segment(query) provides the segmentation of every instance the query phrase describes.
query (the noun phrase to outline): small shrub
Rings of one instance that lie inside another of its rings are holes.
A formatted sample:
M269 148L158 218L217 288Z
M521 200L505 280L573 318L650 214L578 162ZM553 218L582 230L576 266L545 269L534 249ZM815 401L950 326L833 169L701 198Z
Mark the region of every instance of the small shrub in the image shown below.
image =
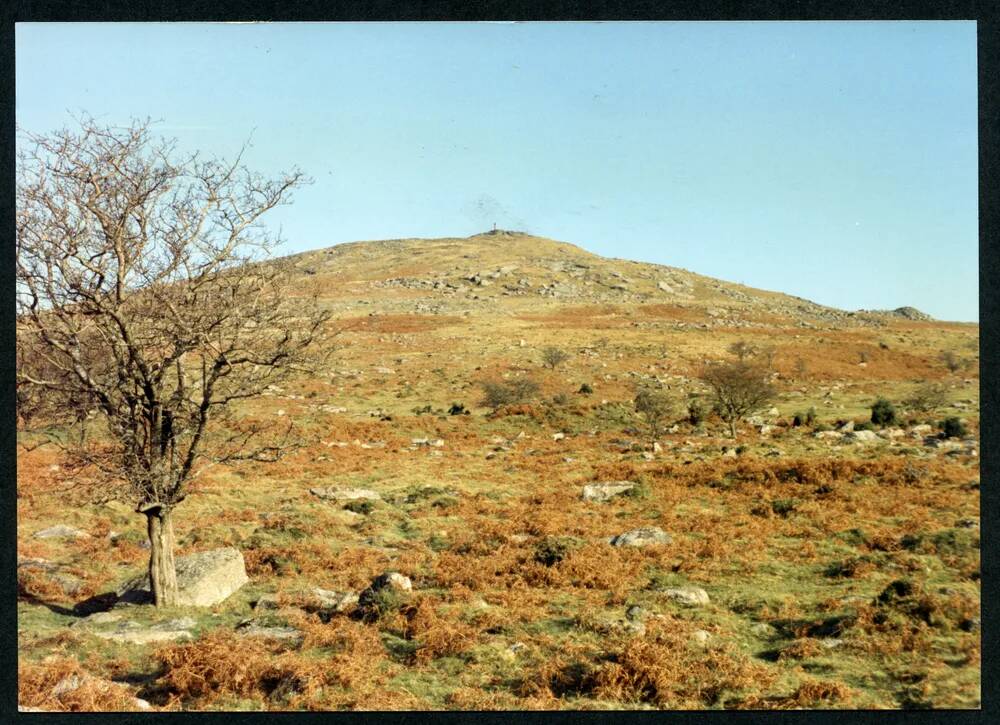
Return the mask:
M590 395L594 392L592 387L587 383L583 383L577 392L582 395Z
M465 408L464 404L460 403L452 403L448 411L448 415L454 416L455 415L469 415L470 411Z
M559 393L552 397L551 401L553 405L558 406L564 406L568 405L570 401L568 396L564 393Z
M552 566L562 561L573 547L574 549L577 544L576 540L569 537L556 537L548 536L536 545L534 552L534 560L546 566Z
M880 398L872 405L871 412L871 423L880 427L891 425L896 422L896 412L891 402L884 398Z
M791 513L796 510L797 504L798 502L794 499L776 499L771 502L771 508L774 513L783 517L787 517Z
M345 510L362 515L368 515L374 510L374 503L370 500L359 499L347 502L342 508Z
M938 426L941 430L944 437L949 438L963 437L967 435L967 429L963 422L958 417L949 417L939 422Z

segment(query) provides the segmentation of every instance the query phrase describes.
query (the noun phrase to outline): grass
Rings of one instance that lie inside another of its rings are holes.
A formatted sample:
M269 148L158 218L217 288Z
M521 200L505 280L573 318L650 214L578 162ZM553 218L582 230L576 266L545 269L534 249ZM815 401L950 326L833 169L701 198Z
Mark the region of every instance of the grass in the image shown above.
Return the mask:
M196 619L194 642L145 647L98 639L73 626L72 604L113 587L145 566L144 522L125 505L66 504L67 483L58 473L59 453L46 447L18 455L18 555L52 560L81 580L83 591L68 596L46 572L21 570L18 615L22 704L37 702L56 676L77 667L123 683L158 709L642 709L979 707L980 635L968 621L979 615L979 531L956 523L979 515L978 456L948 456L912 437L866 445L817 440L809 427L778 427L766 438L745 427L735 442L710 418L699 430L681 422L652 461L620 444L641 443L631 403L636 383L653 375L683 393L697 391L698 366L738 339L777 345L778 423L815 406L818 424L866 420L877 396L900 404L920 380L942 381L949 391L945 408L922 417L931 423L955 413L978 435L978 379L974 371L951 377L935 359L938 349L964 350L979 339L976 326L895 322L879 327L825 324L823 329L800 329L797 317L749 309L743 314L761 327L679 328L709 321L702 309L729 299L693 274L695 296L681 304L621 300L577 302L500 295L498 283L479 291L488 302L443 297L444 315L416 314L417 292L368 286L405 261L414 276L459 267L489 268L519 254L596 262L571 251L522 249L516 239L510 249L434 243L418 258L390 249L373 261L345 249L348 278L331 268L328 301L340 318L366 321L345 336L330 371L245 405L245 412L266 416L281 408L316 439L275 466L244 464L210 469L176 513L179 554L232 545L243 551L252 582L210 610L131 608L126 617L144 624L187 615ZM386 569L411 577L415 590L366 622L350 611L326 617L294 610L312 588L359 592ZM234 629L263 593L274 593L293 607L267 616L306 633L298 650L235 637ZM487 418L472 380L531 375L542 385L538 402ZM670 544L638 548L608 546L609 536L654 524L674 537ZM636 481L634 493L599 505L580 500L583 484L610 480ZM370 488L383 498L371 504L322 501L307 491L326 486ZM712 601L701 607L680 607L655 588L703 587ZM35 540L30 534L57 522L85 529L91 540ZM896 607L872 604L888 585L904 578L920 593ZM555 340L574 356L554 372L539 370L536 352ZM648 611L642 636L622 628L628 606ZM536 285L553 278L544 264L524 264L522 274ZM472 415L414 415L413 408L447 409L456 400ZM656 284L623 263L615 263L644 290ZM442 438L444 446L409 449L416 437ZM95 701L46 702L52 708L94 707ZM366 415L374 407L389 411L391 422ZM737 458L722 457L722 448L744 446ZM710 633L708 646L693 640L696 629ZM385 448L363 448L355 442L385 441ZM865 369L856 365L860 348L869 355ZM583 381L593 386L592 395L576 395ZM120 534L114 547L103 538L111 529ZM323 412L322 405L347 407L347 413ZM566 405L543 404L564 392Z

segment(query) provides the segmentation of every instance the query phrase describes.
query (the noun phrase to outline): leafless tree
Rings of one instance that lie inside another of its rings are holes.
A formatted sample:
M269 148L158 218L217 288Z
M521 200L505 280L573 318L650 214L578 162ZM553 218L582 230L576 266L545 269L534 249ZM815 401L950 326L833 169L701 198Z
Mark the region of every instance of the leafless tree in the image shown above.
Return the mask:
M724 421L728 424L731 437L736 438L736 424L759 410L774 398L776 392L774 388L767 380L768 372L759 366L740 361L735 361L706 366L702 374L702 380L711 388L714 407Z
M756 355L758 351L756 347L744 340L740 340L732 343L727 348L728 352L736 357L739 361L743 361L748 358Z
M554 370L565 361L569 359L570 355L558 347L552 346L546 346L542 352L542 361L544 366Z
M651 450L655 449L655 445L663 433L669 421L674 409L674 402L667 393L656 389L644 388L639 391L634 399L634 408L643 420L645 429L649 436Z
M134 121L127 127L103 126L85 117L78 128L42 135L24 132L17 170L16 273L19 414L22 420L65 412L60 421L74 430L73 460L86 469L95 491L132 501L146 518L150 546L149 576L156 606L177 603L172 513L199 472L214 462L238 459L272 460L283 448L267 424L236 416L233 404L252 397L307 364L309 348L326 335L326 315L311 296L289 287L286 267L266 258L279 240L260 225L263 214L289 201L290 192L307 181L298 170L269 179L246 170L239 155L232 163L176 153L175 143L153 137L150 121Z
M956 373L964 367L968 365L969 361L961 359L954 351L948 350L940 352L940 358L950 373Z

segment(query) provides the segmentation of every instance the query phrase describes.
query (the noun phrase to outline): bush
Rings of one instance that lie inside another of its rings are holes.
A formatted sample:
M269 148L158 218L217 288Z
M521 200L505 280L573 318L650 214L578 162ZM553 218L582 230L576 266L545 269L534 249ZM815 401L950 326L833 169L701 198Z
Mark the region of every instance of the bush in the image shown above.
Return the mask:
M587 383L583 383L577 392L582 395L589 395L594 393L593 388Z
M554 370L570 357L568 353L554 346L550 346L543 349L542 354L542 361L544 366Z
M471 413L465 407L463 403L452 403L448 411L448 415L454 416L455 415L468 415Z
M507 382L501 381L483 381L479 383L485 393L481 402L483 406L496 410L506 405L516 405L526 403L538 393L539 385L531 379L518 379Z
M793 427L808 426L814 425L816 418L816 413L815 408L811 407L808 411L795 413L792 423Z
M919 386L913 393L912 396L903 402L906 407L914 411L925 413L930 412L942 406L946 400L946 390L943 385L929 383Z
M944 437L947 438L963 437L967 435L967 429L961 420L956 417L949 417L939 422L938 426L941 430Z
M692 425L696 426L701 424L706 418L706 412L704 407L700 401L695 400L690 402L687 409L688 418L688 422Z
M643 418L648 433L652 442L661 436L664 428L672 411L673 405L671 399L666 393L649 389L639 391L634 400L634 406L637 413Z
M882 427L895 423L896 419L896 412L891 402L884 398L880 398L872 405L871 412L871 423L877 426Z

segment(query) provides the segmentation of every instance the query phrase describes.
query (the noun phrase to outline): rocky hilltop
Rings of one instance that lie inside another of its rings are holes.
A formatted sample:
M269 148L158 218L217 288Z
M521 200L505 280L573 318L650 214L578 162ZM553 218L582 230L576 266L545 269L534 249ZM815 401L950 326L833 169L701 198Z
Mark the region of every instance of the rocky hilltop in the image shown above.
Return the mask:
M909 306L892 311L844 311L785 294L761 290L700 275L681 268L627 260L602 257L571 244L515 231L495 230L465 238L409 239L353 242L287 257L286 261L305 276L315 278L324 296L361 304L377 299L386 311L450 314L459 314L491 302L511 311L543 310L547 304L614 305L664 305L672 309L677 320L704 326L748 327L793 324L804 328L833 325L837 327L881 327L889 320L928 321L932 318Z

